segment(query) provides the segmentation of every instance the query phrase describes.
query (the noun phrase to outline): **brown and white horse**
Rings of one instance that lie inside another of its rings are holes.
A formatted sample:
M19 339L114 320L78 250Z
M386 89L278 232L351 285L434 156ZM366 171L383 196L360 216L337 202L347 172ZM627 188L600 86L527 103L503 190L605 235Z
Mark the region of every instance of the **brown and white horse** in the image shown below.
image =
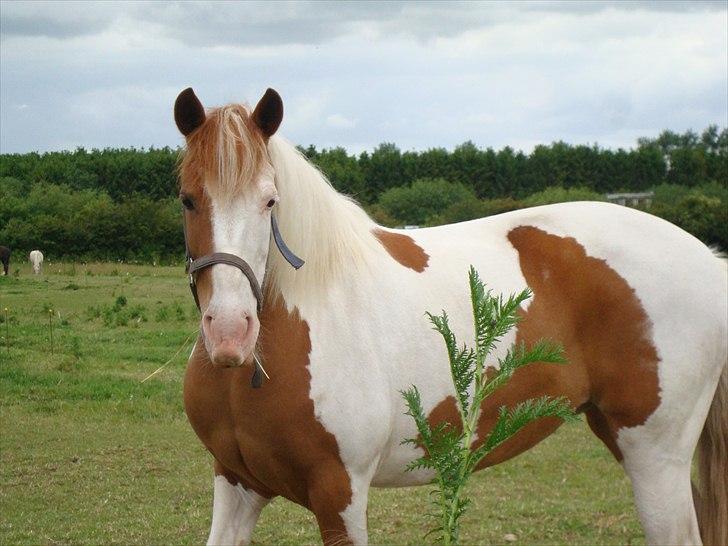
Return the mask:
M479 424L480 440L489 432L500 406L543 395L566 396L621 464L632 481L636 506L650 544L701 544L728 544L728 370L728 282L726 265L696 238L659 218L621 206L587 202L538 207L453 225L402 232L377 226L354 201L336 192L321 173L290 144L274 134L282 120L283 106L278 94L270 89L252 111L238 104L206 111L190 88L176 99L175 119L188 144L179 169L189 254L195 259L219 252L243 258L263 288L263 301L258 303L248 276L228 259L195 272L202 330L190 357L184 387L185 410L195 431L214 458L214 506L209 544L247 544L261 510L277 494L312 510L325 542L367 543L367 499L370 486L392 487L426 483L433 477L427 472L405 472L405 465L422 453L401 441L416 434L399 391L417 384L432 423L456 416L445 347L423 312L447 309L455 331L466 341L471 330L466 271L472 263L492 291L509 294L530 286L534 295L522 312L524 319L503 346L547 338L563 343L570 365L535 364L521 370L483 406ZM561 422L545 418L532 424L486 459L483 466L496 464L525 451L555 430ZM307 262L299 271L290 267L271 238L272 214L291 248ZM697 517L691 486L691 461L697 444L701 460L701 493L696 493ZM253 389L254 352L271 378Z

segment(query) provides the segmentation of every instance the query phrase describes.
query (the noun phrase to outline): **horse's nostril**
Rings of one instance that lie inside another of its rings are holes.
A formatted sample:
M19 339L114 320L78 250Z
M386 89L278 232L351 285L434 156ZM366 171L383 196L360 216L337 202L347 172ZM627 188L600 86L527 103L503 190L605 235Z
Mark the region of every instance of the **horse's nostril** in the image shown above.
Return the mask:
M250 315L246 314L243 315L243 320L241 326L241 335L244 336L249 331L251 324L251 320Z
M211 314L206 313L203 318L203 322L204 322L203 326L206 328L210 328L212 323L213 318Z

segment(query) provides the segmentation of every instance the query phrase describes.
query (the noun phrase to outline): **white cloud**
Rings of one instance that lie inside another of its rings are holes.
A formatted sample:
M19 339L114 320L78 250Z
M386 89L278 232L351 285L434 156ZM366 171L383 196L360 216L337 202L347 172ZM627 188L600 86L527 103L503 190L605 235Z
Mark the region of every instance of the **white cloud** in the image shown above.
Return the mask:
M339 114L334 114L327 116L326 121L327 125L334 128L346 129L350 129L356 127L358 120L354 119L350 119L346 117Z
M294 95L287 100L284 93L284 123L283 128L287 131L298 131L305 132L308 127L321 123L330 98L330 93L323 91L313 93L309 92Z

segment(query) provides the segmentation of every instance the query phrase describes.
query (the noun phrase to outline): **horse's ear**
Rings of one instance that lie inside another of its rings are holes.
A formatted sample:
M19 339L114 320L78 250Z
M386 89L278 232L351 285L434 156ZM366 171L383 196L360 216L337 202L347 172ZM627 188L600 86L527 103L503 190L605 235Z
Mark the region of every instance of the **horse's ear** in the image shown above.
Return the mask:
M192 89L193 88L187 88L180 93L175 101L174 110L175 121L178 128L183 135L187 136L204 123L205 119L205 113L204 108Z
M258 103L252 115L253 121L260 129L266 139L273 135L281 124L283 116L283 103L281 97L274 89L268 88L264 95Z

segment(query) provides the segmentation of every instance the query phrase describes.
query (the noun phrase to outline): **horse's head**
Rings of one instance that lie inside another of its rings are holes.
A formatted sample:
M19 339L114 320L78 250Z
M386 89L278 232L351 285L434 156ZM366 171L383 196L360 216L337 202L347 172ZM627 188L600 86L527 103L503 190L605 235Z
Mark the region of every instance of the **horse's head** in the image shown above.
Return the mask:
M176 125L186 138L187 148L180 164L180 198L183 204L188 252L194 259L217 253L226 253L242 258L249 266L258 282L262 284L269 250L272 211L278 199L273 170L267 154L267 140L277 131L282 119L283 107L280 95L269 88L252 113L240 105L230 105L207 112L189 87L178 96L174 109ZM251 282L238 266L217 262L196 272L195 284L202 316L201 325L206 348L213 364L221 366L238 366L251 362L260 327L257 311L258 302Z

